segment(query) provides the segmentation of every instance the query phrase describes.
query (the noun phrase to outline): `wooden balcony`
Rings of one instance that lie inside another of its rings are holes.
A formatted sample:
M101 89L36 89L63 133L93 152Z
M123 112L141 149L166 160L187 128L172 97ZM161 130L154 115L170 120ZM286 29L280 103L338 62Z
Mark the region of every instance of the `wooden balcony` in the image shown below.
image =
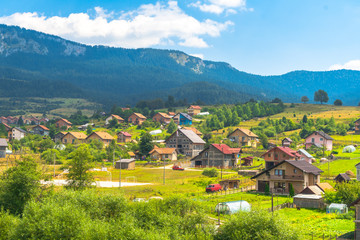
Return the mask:
M275 175L271 175L270 178L270 180L284 180L299 181L303 181L304 179L304 177L302 176L286 175L280 175L282 176Z

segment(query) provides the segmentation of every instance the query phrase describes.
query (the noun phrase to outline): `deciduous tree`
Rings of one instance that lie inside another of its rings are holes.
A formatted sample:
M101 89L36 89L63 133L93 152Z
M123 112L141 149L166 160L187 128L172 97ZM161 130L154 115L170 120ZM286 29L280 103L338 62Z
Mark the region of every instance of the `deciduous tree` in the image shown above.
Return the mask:
M316 102L320 102L321 104L324 103L328 102L329 98L327 93L323 90L319 90L315 92L314 95L314 101Z
M302 96L301 99L301 103L302 101L305 105L309 100L310 99L306 96Z

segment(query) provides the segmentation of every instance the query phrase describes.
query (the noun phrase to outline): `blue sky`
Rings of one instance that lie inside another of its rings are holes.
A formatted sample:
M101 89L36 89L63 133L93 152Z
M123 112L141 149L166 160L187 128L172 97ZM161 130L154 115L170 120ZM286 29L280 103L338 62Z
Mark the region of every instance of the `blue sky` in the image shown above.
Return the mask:
M148 47L166 49L177 49L193 55L200 56L207 60L224 61L242 71L264 75L274 75L296 70L330 70L342 68L360 70L360 1L340 0L213 0L152 1L122 0L24 0L10 1L0 0L0 23L20 26L57 35L74 41L93 45L97 44L129 48Z

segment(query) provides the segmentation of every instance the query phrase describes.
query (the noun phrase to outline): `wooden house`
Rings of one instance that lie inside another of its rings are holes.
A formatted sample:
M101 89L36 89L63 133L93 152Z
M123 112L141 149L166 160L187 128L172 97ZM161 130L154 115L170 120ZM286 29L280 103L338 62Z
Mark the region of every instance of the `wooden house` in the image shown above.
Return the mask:
M189 115L185 113L177 113L173 118L174 122L179 125L192 125L192 117Z
M54 142L57 143L58 142L62 142L62 138L66 135L64 134L67 134L67 132L63 131L61 132L60 132L56 134L55 134L54 138Z
M120 143L126 143L131 141L131 139L132 135L130 133L122 131L121 131L117 133L117 142Z
M71 128L72 124L71 122L66 119L62 118L60 119L55 123L56 127L61 129L63 128L67 130L70 128Z
M333 142L333 138L331 137L327 134L321 131L315 131L309 135L305 138L305 149L307 149L311 147L311 146L315 146L321 148L326 147L324 148L328 151L330 151L332 150Z
M225 144L211 144L197 155L191 159L191 165L194 167L203 167L201 168L207 167L230 168L236 167L239 163L240 154L241 148L231 148Z
M173 133L170 137L166 139L165 143L167 148L176 148L177 152L184 155L189 157L193 157L197 155L204 149L205 141L200 138L197 134L190 130L180 129L177 130L177 131Z
M78 144L85 143L87 138L86 134L85 134L81 132L67 132L62 138L62 143L65 144Z
M45 136L48 136L50 131L48 128L42 125L36 125L36 126L32 128L34 129L32 129L34 134Z
M146 117L139 113L133 113L133 114L129 116L128 121L130 123L136 125L141 125L145 120L146 122Z
M276 147L271 149L262 155L261 157L264 158L265 162L265 168L268 169L281 162L285 160L299 160L301 156L301 155L297 153L297 151L290 149L292 148L284 147Z
M120 169L133 170L135 169L135 159L133 158L129 159L123 159L116 161L115 166L116 169Z
M259 141L259 139L257 135L250 131L251 130L240 128L238 128L228 135L228 138L232 141L239 144L240 148L242 146L250 146L256 148Z
M150 157L152 160L163 161L176 161L177 159L177 153L175 148L155 148L151 151L150 152Z
M158 122L162 124L169 124L171 120L171 118L168 114L160 112L158 112L152 117L154 118L152 118L154 122Z
M114 138L108 133L106 132L92 132L86 139L87 143L88 142L92 140L98 140L104 143L104 146L108 146Z
M283 139L282 142L282 146L286 147L290 147L290 146L293 141L289 138L287 137Z
M187 111L190 116L194 116L200 113L202 108L199 106L195 105L191 105L191 106L187 108Z
M345 173L341 173L337 175L334 179L334 181L339 182L337 183L348 182L351 180L349 176Z
M110 120L111 122L114 118L115 120L116 118L117 124L125 122L124 121L124 119L117 115L113 114L111 114L107 119L106 117L105 124L105 125L109 125L110 124Z
M305 161L284 160L278 164L271 167L258 174L251 178L252 179L256 180L256 190L259 192L265 192L266 186L269 186L270 192L275 193L283 193L288 194L289 192L290 185L292 185L294 189L295 193L299 193L308 186L314 185L320 183L320 175L323 171L320 169Z
M1 138L0 139L0 158L5 158L6 156L6 150L8 146L8 144L6 140L7 139Z

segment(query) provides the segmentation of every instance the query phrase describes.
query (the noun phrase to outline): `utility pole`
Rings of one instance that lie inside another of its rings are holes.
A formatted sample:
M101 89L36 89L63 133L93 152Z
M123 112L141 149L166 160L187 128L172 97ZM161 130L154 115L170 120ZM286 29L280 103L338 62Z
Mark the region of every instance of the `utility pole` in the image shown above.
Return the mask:
M224 159L223 146L222 147L222 152L223 156L222 161L221 174L221 180L223 176Z
M121 156L119 156L119 171L120 169L119 176L119 188L121 188L121 169L122 167Z

